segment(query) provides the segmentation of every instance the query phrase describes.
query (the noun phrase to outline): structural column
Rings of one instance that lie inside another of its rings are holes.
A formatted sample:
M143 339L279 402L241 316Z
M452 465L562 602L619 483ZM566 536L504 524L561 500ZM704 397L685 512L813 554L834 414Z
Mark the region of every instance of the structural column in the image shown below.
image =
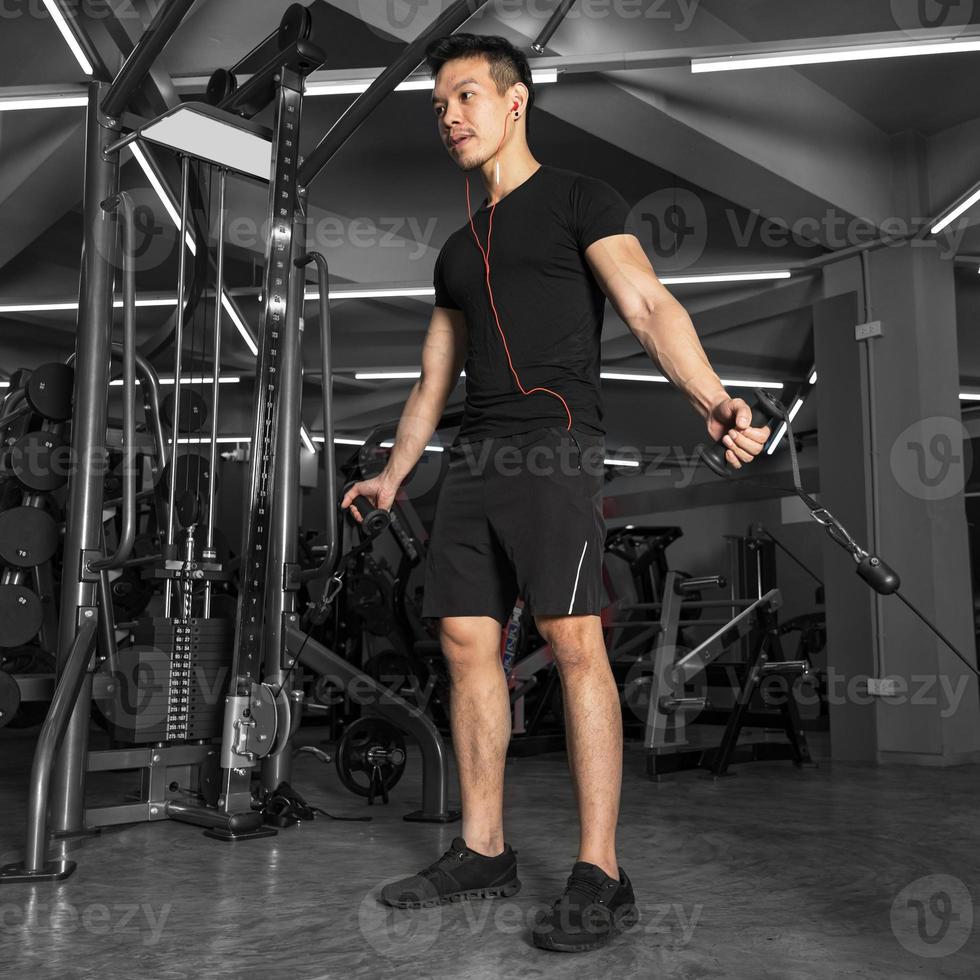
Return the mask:
M901 591L975 664L976 650L964 490L970 462L964 455L965 432L960 420L959 378L953 264L933 242L916 242L884 247L832 265L825 270L825 298L814 305L821 501L868 551L876 553L902 577ZM895 596L879 597L856 575L854 561L828 537L824 547L828 667L832 753L833 759L942 765L980 761L980 705L976 680L948 648ZM856 340L857 324L880 322L880 334Z

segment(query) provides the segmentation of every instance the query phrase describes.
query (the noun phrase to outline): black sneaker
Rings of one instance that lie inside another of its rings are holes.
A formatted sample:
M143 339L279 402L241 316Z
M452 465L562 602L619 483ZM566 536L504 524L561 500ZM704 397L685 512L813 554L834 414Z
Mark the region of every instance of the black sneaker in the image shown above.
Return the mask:
M577 952L597 949L605 945L617 934L627 930L636 924L639 918L632 885L624 870L620 867L618 880L609 876L598 866L585 862L576 862L567 881L565 891L547 912L538 913L532 932L532 940L538 948L569 952Z
M489 857L470 850L462 837L453 840L450 848L442 857L416 875L383 886L380 895L382 903L399 908L424 908L475 898L511 897L520 891L521 883L517 877L516 853L508 844L500 855Z

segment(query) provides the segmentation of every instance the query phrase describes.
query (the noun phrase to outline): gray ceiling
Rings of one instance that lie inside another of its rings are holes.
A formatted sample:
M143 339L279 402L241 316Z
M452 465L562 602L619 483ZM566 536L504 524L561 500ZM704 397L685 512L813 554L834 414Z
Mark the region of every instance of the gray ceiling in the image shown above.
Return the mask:
M924 218L938 212L980 178L979 53L938 57L699 76L682 67L574 74L539 89L530 143L538 160L607 179L634 205L637 231L659 273L783 267L843 247L828 221L793 238L778 233L803 218L863 219L871 229L891 216ZM441 244L465 219L464 181L437 140L427 92L391 95L326 167L310 193L314 239L329 258L334 283L426 283ZM649 0L603 4L593 1L573 8L546 52L573 60L597 53L731 48L743 44L913 30L919 0L699 0ZM80 109L0 114L0 303L72 298L77 290L83 139ZM820 280L808 277L776 285L676 286L720 375L777 378L793 388L813 365L811 308ZM163 55L159 68L170 77L202 76L237 61L277 26L287 0L200 0ZM339 368L416 366L431 301L345 299L331 307L335 359ZM327 69L386 65L449 0L410 5L386 0L320 0L321 14L330 26ZM608 445L692 445L704 438L700 422L667 386L606 383ZM0 25L0 95L44 85L64 88L81 82L77 66L50 19L25 13ZM11 317L0 323L0 374L65 356L73 347L74 315L45 313ZM263 241L253 230L265 212L265 188L234 180L229 209L242 222L230 248L229 285L258 285ZM155 238L140 272L141 291L174 291L176 234L136 164L128 162L122 179L140 201L157 212ZM397 413L408 390L405 384L341 382L337 387L338 429L356 434ZM147 3L81 4L81 22L114 70L113 47L140 35ZM553 5L490 2L464 29L506 35L527 51ZM963 380L980 382L980 348L973 327L980 312L980 277L966 265L957 268L957 329ZM676 256L656 241L641 214L660 213L671 203L683 205L698 232ZM610 308L604 335L604 361L621 369L645 367L638 343ZM307 98L303 123L306 146L313 144L348 107L351 96ZM232 327L226 326L223 368L248 374L254 363ZM334 234L357 218L387 233L384 246L362 247L350 233ZM956 251L980 255L980 208L975 208ZM229 427L248 418L248 385L239 385L229 404ZM954 29L980 23L980 2L950 8ZM150 336L165 322L168 311L141 309L140 334ZM316 309L309 305L306 362L317 365ZM308 385L307 422L317 428L317 384ZM799 429L815 428L814 398L797 419ZM242 309L257 321L255 300L242 298ZM391 23L390 9L406 17L402 25ZM906 182L916 189L911 202L902 195ZM934 15L941 8L930 0L921 8Z

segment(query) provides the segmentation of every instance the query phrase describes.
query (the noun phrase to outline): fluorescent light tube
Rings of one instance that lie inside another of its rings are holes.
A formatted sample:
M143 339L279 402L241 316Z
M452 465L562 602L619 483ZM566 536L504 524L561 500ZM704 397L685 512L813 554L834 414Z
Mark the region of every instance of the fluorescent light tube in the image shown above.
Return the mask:
M776 433L766 451L767 455L772 455L777 446L787 431L786 423L782 421L776 431Z
M204 384L209 385L213 384L213 377L190 376L192 377L181 377L181 385L190 384ZM219 376L219 384L240 383L241 378L233 376ZM160 386L174 386L174 378L170 378L158 378ZM110 382L110 386L123 386L123 379L115 379ZM140 383L138 378L136 384Z
M934 226L930 230L930 234L938 234L952 222L980 200L980 188L975 193L971 195L960 204L953 209Z
M341 437L337 436L333 440L335 444L355 446L361 446L365 444L365 440L346 437ZM445 446L426 445L425 450L431 452L444 452ZM394 445L393 440L387 440L379 444L381 447L389 448ZM321 443L325 442L325 437L321 435L313 435L313 441Z
M305 92L307 96L344 94L353 95L364 93L375 80L374 78L362 79L351 78L331 80L327 79L307 81ZM395 87L394 91L407 91L430 90L434 89L434 79L413 77L403 81ZM532 81L536 84L557 83L558 69L543 69L541 70L532 70Z
M621 372L601 371L599 376L603 379L610 380L668 383L668 379L663 375L652 373L647 374L641 373L637 374ZM761 380L735 379L721 379L722 384L727 387L781 389L785 386L780 382Z
M223 291L221 298L222 306L233 322L253 356L257 356L258 352L257 346L255 342L252 338L247 328L239 316L234 306L231 302L226 292Z
M929 41L873 44L789 50L778 52L698 58L691 59L691 73L700 73L855 61L980 51L980 38L968 37Z
M168 194L150 165L138 143L134 142L129 145L134 157L139 164L156 194L166 210L175 226L179 230L181 226L181 216L177 211ZM189 231L186 234L186 245L192 255L196 255L196 245Z
M0 112L9 111L80 107L87 107L88 100L86 95L73 96L61 95L44 97L20 98L8 98L0 99Z
M197 437L181 437L177 440L179 444L190 445L210 444L210 436L199 436ZM251 436L243 436L239 437L231 436L218 436L215 441L218 443L240 443L251 444ZM173 442L169 438L167 442Z
M405 287L353 288L340 287L330 290L329 296L330 300L341 299L435 296L434 286L407 286ZM314 301L319 299L319 290L315 286L306 290L304 295L305 301Z
M791 270L773 270L762 272L700 274L671 276L667 275L658 277L664 285L679 284L719 283L732 282L765 281L787 279L791 277Z
M93 76L93 68L65 17L55 0L43 0L44 5L48 11L72 52L85 75Z

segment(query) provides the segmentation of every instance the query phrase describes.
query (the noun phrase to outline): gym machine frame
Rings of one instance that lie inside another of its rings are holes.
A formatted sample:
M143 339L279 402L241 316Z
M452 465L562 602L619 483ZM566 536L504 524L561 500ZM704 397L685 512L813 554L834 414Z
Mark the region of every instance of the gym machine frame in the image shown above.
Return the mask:
M652 658L652 673L638 673L632 685L633 691L645 690L646 712L644 744L648 775L653 778L683 769L704 767L716 778L726 775L739 747L753 759L791 759L796 767L812 762L792 691L795 680L810 673L808 662L782 660L776 614L782 603L780 591L774 588L755 599L726 598L685 601L685 596L712 587L724 587L725 581L720 575L686 579L674 570L666 576L663 602L631 604L620 609L658 611L659 619L647 621L626 620L611 626L654 626L658 632ZM734 705L727 711L715 711L706 695L688 696L684 687L701 676L706 682L709 669L732 647L753 636L759 637L743 666L744 676L735 691ZM687 738L688 715L692 713L701 721L726 725L719 745L714 746L692 745ZM751 712L751 701L768 677L781 678L779 712ZM715 631L690 651L677 656L678 629L684 625L718 626ZM738 745L745 726L778 727L786 737L786 742L754 741ZM741 607L732 620L682 619L683 609L716 609L720 607ZM637 666L650 666L650 659L641 659Z
M371 679L300 631L294 592L310 573L300 573L296 559L301 389L300 339L306 265L315 260L319 271L323 361L324 467L327 483L327 552L316 577L329 579L338 554L332 419L327 266L322 256L308 255L305 246L305 202L309 185L379 103L420 64L430 40L452 32L484 5L485 0L459 0L433 21L341 116L301 166L297 150L305 74L323 64L324 56L313 45L298 40L225 102L245 102L273 82L277 96L268 202L272 233L267 246L257 370L257 399L249 475L250 497L242 550L242 577L230 684L221 744L160 745L98 753L88 751L89 710L93 692L92 662L98 633L111 634L105 572L129 558L135 490L131 464L124 484L124 531L115 554L107 560L102 540L103 476L100 465L106 436L116 234L112 211L126 203L119 193L119 154L138 133L125 137L119 119L195 0L173 0L161 7L111 86L92 81L87 110L83 237L72 429L72 477L69 484L56 690L36 748L31 775L24 861L0 870L2 884L67 878L76 868L66 855L69 840L104 825L173 818L207 827L208 835L230 840L272 834L252 805L251 772L261 763L262 786L271 790L288 776L289 755L285 750L300 718L302 691L284 689L295 663L370 687ZM448 761L439 732L422 712L375 683L378 712L417 738L423 754L423 807L405 819L444 822L458 817L447 805ZM85 775L89 770L139 768L143 774L140 802L96 811L84 809ZM220 752L220 794L216 806L194 805L166 797L169 779L205 762ZM129 247L126 251L124 387L127 462L133 451L132 407L135 391L135 297ZM187 213L187 156L184 155L175 389L178 395ZM201 107L205 114L245 129L241 119L221 108ZM59 845L57 857L49 857L49 828ZM215 307L220 311L220 268Z

